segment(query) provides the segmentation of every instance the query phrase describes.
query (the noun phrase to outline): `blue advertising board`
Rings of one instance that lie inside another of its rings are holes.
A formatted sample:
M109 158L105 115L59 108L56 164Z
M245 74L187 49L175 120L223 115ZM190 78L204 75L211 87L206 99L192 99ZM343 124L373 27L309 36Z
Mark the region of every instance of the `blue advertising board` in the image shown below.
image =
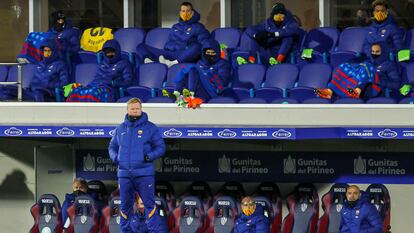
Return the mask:
M218 181L238 181L243 182L252 181L294 182L335 183L339 182L352 183L374 183L399 184L414 184L413 172L414 156L409 153L372 153L344 152L293 152L243 151L168 151L166 155L154 162L157 179L173 181L195 181L199 180ZM76 154L76 175L88 179L96 179L111 180L116 179L116 166L110 161L107 150L78 150Z

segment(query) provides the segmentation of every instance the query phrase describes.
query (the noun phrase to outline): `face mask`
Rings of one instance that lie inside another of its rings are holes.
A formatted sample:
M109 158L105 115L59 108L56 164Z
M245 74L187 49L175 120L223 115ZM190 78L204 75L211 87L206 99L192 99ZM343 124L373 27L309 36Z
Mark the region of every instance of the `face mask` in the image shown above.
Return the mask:
M140 116L134 116L128 115L128 119L130 122L134 122L142 117Z
M381 55L382 54L371 54L372 58L375 59L379 58Z
M54 27L57 32L62 32L64 28L64 23L55 23L55 26Z
M279 23L279 24L283 22L284 20L284 18L285 16L281 14L277 14L273 16L273 18L275 22L275 23Z
M375 12L374 15L375 20L379 22L381 22L385 20L388 16L388 13L386 12L378 11L380 12Z
M210 55L204 54L204 58L208 61L208 63L212 64L213 63L215 59L215 55Z
M115 54L111 53L109 54L105 54L106 57L110 59L114 58L115 56Z
M243 215L244 214L247 216L249 216L253 214L255 210L255 209L254 205L253 207L246 207L242 208Z
M352 208L357 204L358 200L353 201L349 201L348 199L348 203L351 208Z
M192 12L188 13L181 13L180 11L180 18L184 21L188 21L192 18L193 14Z
M73 191L73 195L78 196L84 194L86 194L80 190L75 190L77 191Z
M52 53L50 50L50 52L48 51L44 51L43 54L44 58L47 58L51 57Z

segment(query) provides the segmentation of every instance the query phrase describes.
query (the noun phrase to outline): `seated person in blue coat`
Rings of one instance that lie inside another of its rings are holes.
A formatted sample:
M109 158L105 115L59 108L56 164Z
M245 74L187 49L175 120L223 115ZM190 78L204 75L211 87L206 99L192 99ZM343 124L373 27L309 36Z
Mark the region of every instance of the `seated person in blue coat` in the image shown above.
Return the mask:
M270 233L270 224L267 218L264 214L264 210L261 206L256 204L253 198L248 196L242 199L241 203L242 213L236 222L234 229L234 233Z
M295 41L295 37L298 37L298 33L299 25L292 15L292 13L285 8L284 4L280 3L276 3L273 7L270 17L265 21L255 26L249 27L245 32L252 40L250 48L252 54L260 53L260 58L262 63L265 64L275 65L285 61L287 56L294 46ZM245 60L238 63L247 63Z
M137 47L137 55L139 59L139 63L148 63L156 61L165 64L169 67L177 63L196 62L200 55L201 46L204 40L210 37L209 33L201 23L199 23L200 18L200 14L194 10L192 4L188 2L184 2L180 5L179 22L173 25L172 30L166 43L163 50L142 44Z
M72 27L71 21L66 18L65 14L61 11L57 11L52 14L54 19L53 23L54 23L53 27L49 29L49 32L55 33L58 39L59 43L61 47L62 55L66 56L77 53L80 49L80 31Z
M64 224L64 228L68 228L70 225L70 220L67 211L69 207L71 207L74 202L76 197L80 195L84 195L87 194L88 188L87 181L81 178L75 178L72 184L72 188L73 192L72 193L68 193L65 195L65 199L62 205L62 221Z
M366 28L366 36L363 48L365 54L369 55L371 51L371 45L375 43L379 43L384 44L384 48L391 52L395 54L403 48L403 37L402 32L398 26L393 15L389 11L387 2L383 0L377 0L373 2L373 18L371 25Z
M398 98L400 92L399 89L401 85L401 70L397 63L389 60L387 51L382 44L372 44L371 49L370 58L361 60L360 58L350 62L342 64L334 70L332 79L328 85L328 88L316 90L317 95L322 98L330 99L334 96L336 97L355 98L362 98L367 99L380 96L385 96L387 92L393 97Z
M346 196L346 200L343 207L341 211L341 218L340 233L383 233L383 224L379 214L375 206L369 202L369 198L367 194L360 191L359 187L355 185L352 185L347 188Z
M30 87L35 101L39 102L55 100L55 88L61 88L69 82L68 68L64 61L60 57L59 49L54 39L47 39L42 42L41 48L42 50L42 59L37 65L34 76L30 83Z
M117 91L120 87L124 88L129 87L132 83L133 73L131 65L128 60L122 59L120 45L116 40L107 40L103 47L104 58L102 63L101 63L93 81L86 86L83 86L73 89L70 93L66 101L69 102L115 102L117 95Z
M186 65L177 76L175 81L176 85L175 89L173 93L169 93L165 90L163 90L163 95L176 99L183 93L183 96L195 96L202 99L203 101L207 101L210 99L221 95L227 86L230 80L230 75L231 67L228 61L220 58L220 44L215 40L207 40L203 45L202 50L201 48L202 58L194 65Z

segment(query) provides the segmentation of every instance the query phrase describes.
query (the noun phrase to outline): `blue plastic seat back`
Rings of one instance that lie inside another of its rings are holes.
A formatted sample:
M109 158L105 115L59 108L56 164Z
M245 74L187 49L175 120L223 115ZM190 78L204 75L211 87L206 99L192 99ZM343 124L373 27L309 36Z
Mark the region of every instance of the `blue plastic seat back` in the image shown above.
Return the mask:
M363 45L365 40L366 34L366 29L362 27L351 27L344 29L340 35L339 40L339 42L337 50L340 51L349 51L357 53L359 53L363 52Z
M234 48L238 47L241 35L241 33L238 29L229 27L225 28L220 28L214 29L212 33L211 34L214 39L220 43L218 44L224 44L229 48Z
M335 48L338 42L340 33L338 29L331 27L318 27L320 28L315 28L311 30L307 33L303 48L311 48L315 51L322 53L326 52L328 53L334 51Z
M264 87L274 87L282 89L288 89L293 88L296 81L298 77L299 71L297 67L297 66L290 64L280 64L278 65L272 66L267 69L266 75L266 79L264 83Z
M332 69L331 69L330 65L326 64L318 64L314 63L316 64L309 64L304 66L300 72L299 76L298 85L299 87L303 87L318 88L326 87L331 78Z
M138 86L142 86L150 88L162 88L163 83L166 79L168 67L164 64L158 63L146 63L148 64L143 64L139 66L139 70L136 74L138 82Z
M233 84L233 87L249 89L254 87L254 89L259 88L264 79L266 71L266 70L265 66L258 64L245 64L247 65L239 66L236 73L236 75L235 80Z
M172 30L171 28L154 28L147 33L145 40L145 44L156 48L163 49L165 45L168 40L170 34Z
M117 30L114 34L114 38L118 41L121 47L121 51L131 53L135 52L138 45L144 42L145 36L145 32L143 29L139 28L122 28Z
M77 64L75 70L75 82L78 83L79 83L85 86L92 82L99 68L99 65L97 64Z

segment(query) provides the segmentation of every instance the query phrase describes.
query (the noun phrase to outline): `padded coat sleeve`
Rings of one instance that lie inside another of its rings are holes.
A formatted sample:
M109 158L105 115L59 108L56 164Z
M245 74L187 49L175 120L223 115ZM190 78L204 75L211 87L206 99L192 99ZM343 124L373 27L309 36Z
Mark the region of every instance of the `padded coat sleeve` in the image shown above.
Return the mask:
M163 156L166 150L166 146L165 145L164 140L161 136L161 134L158 128L154 125L154 130L151 139L151 151L146 155L150 158L150 162L151 161L155 160Z
M109 144L108 150L109 154L110 157L112 161L116 164L118 163L118 152L119 148L118 139L118 132L117 134L118 129L115 129L114 135L113 136Z

